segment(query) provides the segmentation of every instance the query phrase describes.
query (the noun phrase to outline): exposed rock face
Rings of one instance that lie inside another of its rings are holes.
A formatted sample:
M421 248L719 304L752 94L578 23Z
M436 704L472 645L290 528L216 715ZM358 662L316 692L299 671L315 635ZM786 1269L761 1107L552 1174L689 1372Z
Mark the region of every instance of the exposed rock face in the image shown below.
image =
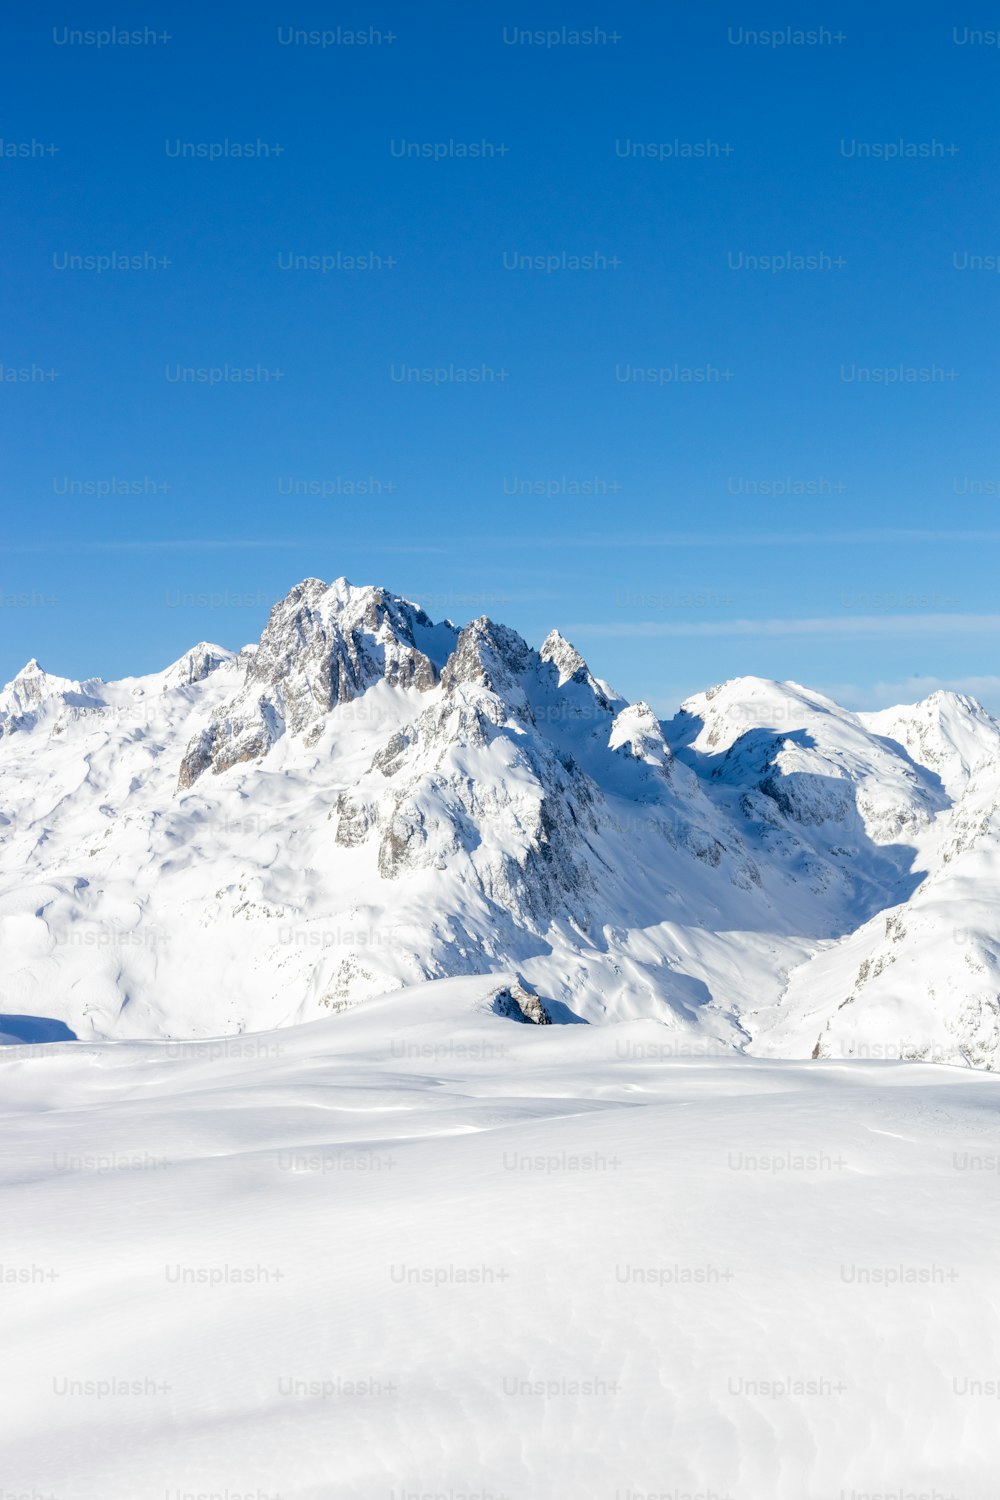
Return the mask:
M179 788L189 788L207 769L218 775L236 764L259 758L286 732L312 742L323 730L325 717L333 708L355 700L377 682L426 691L437 685L440 665L457 632L450 626L434 627L423 610L378 588L354 588L343 578L328 586L318 579L306 579L275 605L256 649L247 655L245 684L190 744L180 767Z
M514 632L480 619L465 628L441 676L441 695L406 729L393 735L373 759L372 770L391 783L380 795L378 869L383 878L394 879L418 869L445 869L457 859L475 885L502 909L515 906L541 926L561 908L577 916L594 885L580 833L598 831L594 813L595 787L579 768L538 732L528 690L541 658ZM480 833L487 826L492 835L487 846Z
M210 768L216 775L236 764L264 756L282 731L283 725L272 704L263 696L252 706L241 703L234 713L215 719L192 740L181 763L178 779L179 789L189 788L202 773Z
M786 818L804 827L817 826L827 822L845 822L854 803L849 786L832 791L826 779L802 773L784 776L778 772L765 775L758 784L760 792L773 801Z
M16 712L24 712L39 705L42 700L53 692L73 686L67 679L58 679L50 677L44 670L36 659L31 658L6 688L4 694L9 703L10 710Z
M536 701L555 685L570 685L569 718L585 715L608 726L617 703L591 675L579 654L553 631L545 655L532 649L516 631L481 616L459 631L450 625L434 626L422 610L377 588L355 589L343 579L329 587L314 578L297 586L273 609L257 650L248 655L244 686L190 742L180 768L179 789L190 788L207 769L217 775L238 764L263 757L284 733L302 737L307 746L321 733L331 710L355 700L378 682L427 693L441 690L417 720L392 733L373 756L369 777L356 793L338 798L335 840L340 847L355 848L377 833L377 869L389 881L420 870L445 870L458 861L476 887L500 909L516 908L540 929L557 913L588 922L587 902L595 887L584 836L598 832L595 785L578 764L536 727ZM487 756L477 775L467 757L478 750ZM485 821L499 837L484 846L480 831ZM660 733L659 751L668 755Z
M617 714L613 722L609 739L609 749L664 771L669 770L673 757L664 737L663 728L646 702L639 702L623 709Z
M401 687L432 688L438 679L434 664L417 646L413 634L417 626L432 627L423 611L376 588L354 589L342 579L330 586L310 578L297 586L275 606L247 672L247 688L280 695L286 724L291 734L303 733L334 707L353 700L379 679Z
M338 848L358 849L372 841L375 868L383 881L403 882L424 872L455 873L484 899L502 928L515 916L520 929L540 935L557 919L588 932L600 918L597 848L608 829L628 842L631 830L606 800L611 791L631 805L661 804L662 812L648 820L673 849L715 869L725 862L729 882L743 890L759 883L759 873L732 831L725 843L714 833L718 821L689 768L676 764L659 721L645 702L630 706L592 675L580 653L554 630L537 652L515 631L481 616L464 627L434 626L421 609L382 591L306 580L275 607L257 649L244 652L246 683L190 742L180 770L180 788L190 787L208 769L217 775L242 762L263 757L284 733L302 738L307 747L322 731L330 714L380 683L428 694L427 708L383 738L364 778L336 798L334 840ZM487 965L487 940L468 935L465 951L469 964Z
M99 694L100 684L95 678L84 683L55 676L46 672L33 657L0 692L0 736L34 728L41 710L57 708L98 708L104 706Z
M858 715L868 730L903 746L916 765L928 768L940 778L949 796L960 797L978 771L995 763L1000 754L1000 725L975 699L954 692L936 691L918 704Z
M497 991L493 999L493 1010L498 1014L523 1023L538 1025L551 1025L552 1020L539 996L520 980L516 980L512 985L505 986Z
M442 672L442 686L449 692L464 684L482 688L504 701L508 708L525 717L531 717L523 684L518 679L540 659L519 634L505 626L496 624L484 616L471 622L461 631L455 649Z
M586 687L591 691L600 707L612 713L624 702L609 686L592 675L583 656L554 628L546 638L539 651L540 660L553 664L558 674L558 684L560 688L570 681Z
M353 800L344 792L338 796L336 807L338 821L334 841L343 848L352 848L364 842L373 823L377 817L376 809L371 803Z
M233 660L233 653L221 647L205 642L201 642L186 653L163 674L163 686L168 687L191 685L203 681L220 666Z
M539 655L543 661L552 662L557 668L560 685L574 677L583 678L590 675L585 660L571 643L564 638L558 630L554 629L549 632L539 649Z

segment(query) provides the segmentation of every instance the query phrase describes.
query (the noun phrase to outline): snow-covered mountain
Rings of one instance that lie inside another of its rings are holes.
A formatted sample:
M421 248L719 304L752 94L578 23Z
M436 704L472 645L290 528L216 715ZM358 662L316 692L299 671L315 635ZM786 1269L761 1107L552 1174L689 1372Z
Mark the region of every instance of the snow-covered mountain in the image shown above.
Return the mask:
M160 674L112 683L52 678L33 661L0 694L0 1032L18 1034L19 1016L60 1020L81 1037L210 1036L310 1020L428 980L484 974L555 1021L660 1021L665 1053L730 1047L775 1056L889 1056L1000 1066L1000 727L974 700L940 692L917 706L857 715L800 686L743 677L688 700L669 724L594 677L576 650L554 631L538 649L485 616L460 629L381 589L307 579L276 605L258 644L236 654L204 642Z

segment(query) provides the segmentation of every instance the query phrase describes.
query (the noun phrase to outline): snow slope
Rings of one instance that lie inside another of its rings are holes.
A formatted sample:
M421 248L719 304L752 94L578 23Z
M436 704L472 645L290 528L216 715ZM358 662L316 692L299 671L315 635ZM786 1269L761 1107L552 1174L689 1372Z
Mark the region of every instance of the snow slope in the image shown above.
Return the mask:
M984 1072L888 1063L779 1063L692 1048L668 1026L646 1019L605 1026L521 1025L492 1011L496 979L438 981L305 1026L210 1042L55 1043L0 1051L0 1085L8 1150L0 1174L3 1253L3 1492L104 1500L203 1494L325 1500L477 1495L521 1500L690 1495L809 1500L915 1493L985 1500L996 1495L1000 1200L997 1079Z
M913 1056L990 1068L1000 1059L997 868L1000 728L973 700L941 693L914 707L857 715L800 686L740 678L690 699L668 725L597 679L557 631L536 651L515 632L484 617L460 629L383 590L339 581L305 580L275 607L259 642L235 654L204 642L160 674L113 683L50 678L33 661L0 696L0 1033L20 1035L18 1016L61 1022L82 1039L232 1035L307 1022L434 979L513 972L562 1019L663 1022L682 1040L777 1056Z

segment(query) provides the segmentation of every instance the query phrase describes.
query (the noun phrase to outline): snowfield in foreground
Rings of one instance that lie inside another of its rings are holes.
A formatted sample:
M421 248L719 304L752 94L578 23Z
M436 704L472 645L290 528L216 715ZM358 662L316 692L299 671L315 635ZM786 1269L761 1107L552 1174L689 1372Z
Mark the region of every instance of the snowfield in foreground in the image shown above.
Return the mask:
M170 1500L193 1493L305 1500L398 1500L415 1495L520 1499L715 1496L741 1500L820 1500L913 1493L976 1500L996 1497L1000 1374L999 1082L990 1072L916 1064L752 1059L644 1019L603 1026L519 1024L492 1011L496 979L460 977L418 987L300 1027L210 1041L55 1042L0 1050L6 1153L0 1197L3 1232L3 1491L78 1500Z

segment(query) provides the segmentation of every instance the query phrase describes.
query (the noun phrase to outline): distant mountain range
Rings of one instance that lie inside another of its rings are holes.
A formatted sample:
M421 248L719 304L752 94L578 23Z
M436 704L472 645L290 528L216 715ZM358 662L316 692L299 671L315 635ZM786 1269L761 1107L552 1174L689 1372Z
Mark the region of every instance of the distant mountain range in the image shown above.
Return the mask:
M732 1048L770 1056L908 1058L1000 1067L1000 725L972 698L940 692L913 706L856 714L801 686L741 677L690 698L668 723L593 676L576 650L554 630L538 649L486 616L459 628L382 589L306 579L275 606L258 644L236 654L203 642L162 673L115 682L63 680L30 663L0 693L0 1013L0 1032L18 1036L23 1016L61 1021L80 1037L212 1036L306 1021L433 978L495 975L499 992L532 997L527 1018L598 1023L645 1017L663 1022L662 1056Z

